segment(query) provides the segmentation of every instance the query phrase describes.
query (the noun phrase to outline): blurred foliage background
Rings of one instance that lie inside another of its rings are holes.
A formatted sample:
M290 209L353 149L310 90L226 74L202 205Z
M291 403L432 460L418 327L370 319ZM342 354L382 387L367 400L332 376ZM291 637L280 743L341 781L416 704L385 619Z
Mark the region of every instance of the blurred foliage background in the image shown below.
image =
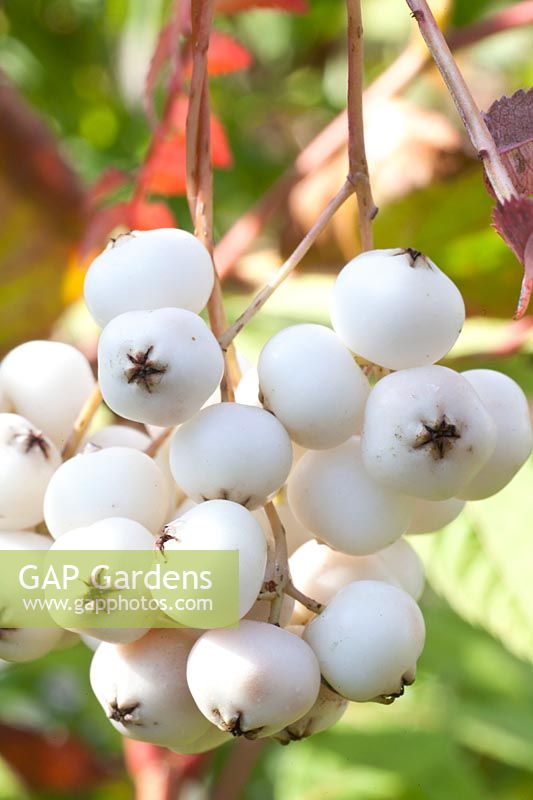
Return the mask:
M252 756L256 761L243 797L247 800L524 800L533 797L533 599L531 587L532 467L526 467L506 491L488 501L473 504L448 530L416 540L428 568L429 585L422 602L429 635L415 688L391 708L367 704L353 708L334 730L286 748L270 743ZM152 136L143 109L143 86L159 29L169 13L168 0L4 0L0 8L0 199L2 237L0 243L0 349L48 333L73 342L94 358L97 333L79 301L84 264L75 250L89 218L89 187L111 166L135 176ZM510 324L522 273L517 261L490 226L491 200L452 106L435 71L428 68L397 98L367 107L368 153L375 192L381 208L375 227L377 246L411 246L427 252L460 286L470 314L463 336L448 361L457 368L488 366L508 372L533 396L531 326ZM212 78L212 106L226 128L234 165L215 174L215 230L219 239L291 165L303 147L345 107L346 69L344 4L339 0L311 0L309 14L297 16L259 8L236 16L217 16L216 27L243 43L254 56L249 70ZM33 664L1 667L0 677L0 798L130 798L133 792L121 758L121 744L91 694L88 683L89 650L79 644ZM284 194L278 211L227 279L229 316L235 318L263 278L280 263L337 188L346 168L344 152L318 163L309 176ZM327 322L327 294L336 270L357 251L355 208L347 203L305 261L302 269L279 291L238 342L244 353L254 359L266 338L284 325L304 320ZM526 27L494 35L458 52L459 62L481 107L533 82L533 28ZM406 5L400 0L364 0L368 84L392 62L415 35ZM431 3L447 26L461 29L511 4L486 0ZM215 755L209 778L213 786L238 767L228 746ZM185 199L179 195L166 200L180 226L191 227ZM183 796L203 798L205 786L196 779ZM122 185L113 199L126 199L129 189ZM160 109L164 93L157 91L155 101Z

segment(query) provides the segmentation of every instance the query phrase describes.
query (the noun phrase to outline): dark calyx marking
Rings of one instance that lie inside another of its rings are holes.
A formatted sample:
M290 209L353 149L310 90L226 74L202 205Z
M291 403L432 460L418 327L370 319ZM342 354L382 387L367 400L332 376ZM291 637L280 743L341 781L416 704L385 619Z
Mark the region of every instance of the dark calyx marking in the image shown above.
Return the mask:
M13 438L13 442L21 447L26 454L28 454L37 448L46 460L49 460L50 450L50 444L42 432L34 429L30 429L21 433L17 433Z
M130 232L122 233L115 237L110 237L110 247L113 248L118 247L124 244L132 239L136 238L136 237L133 231L128 231Z
M417 250L413 248L406 248L398 251L395 255L407 255L409 260L409 265L413 268L417 266L423 266L431 269L431 265L427 258L422 252Z
M435 460L442 460L446 454L453 446L455 440L461 438L456 426L448 421L445 415L440 420L432 425L423 423L423 429L418 435L414 447L415 449L428 448Z
M377 698L378 702L387 705L391 704L397 699L403 696L405 692L405 687L413 684L415 681L404 676L401 681L401 687L397 692L386 695L383 695Z
M128 384L135 383L145 389L148 393L152 392L153 387L157 385L168 368L168 366L150 357L154 348L152 344L146 351L139 351L134 354L128 353L127 357L132 366L125 370L125 374Z
M229 733L235 737L243 736L248 739L256 739L263 729L263 726L250 730L244 731L241 726L243 716L242 712L238 712L228 719L224 719L218 709L212 709L212 713L216 720L217 727L222 730Z
M128 724L138 724L133 715L138 708L140 704L138 703L131 704L127 706L120 706L115 698L109 705L108 710L108 719L127 725Z
M169 528L165 527L161 535L155 540L154 547L158 551L163 553L165 548L165 544L169 541L179 541L179 539L171 533Z
M241 728L242 713L238 712L227 720L223 718L219 710L215 708L216 709L212 709L212 713L216 720L217 727L222 730L229 733L235 737L243 735L245 733Z

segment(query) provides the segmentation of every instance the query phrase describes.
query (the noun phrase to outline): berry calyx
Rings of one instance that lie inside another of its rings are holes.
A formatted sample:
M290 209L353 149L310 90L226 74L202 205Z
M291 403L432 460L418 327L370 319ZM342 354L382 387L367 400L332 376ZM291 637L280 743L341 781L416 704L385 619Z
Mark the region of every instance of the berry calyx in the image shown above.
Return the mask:
M126 355L132 366L124 371L128 384L135 383L143 387L148 393L152 393L152 388L159 383L161 377L167 370L169 366L151 358L154 347L152 344L145 352L139 351L134 354L128 353Z
M423 430L416 438L415 449L427 447L434 459L443 459L448 451L453 445L454 440L461 438L456 426L448 421L444 415L439 421L429 425L423 422Z

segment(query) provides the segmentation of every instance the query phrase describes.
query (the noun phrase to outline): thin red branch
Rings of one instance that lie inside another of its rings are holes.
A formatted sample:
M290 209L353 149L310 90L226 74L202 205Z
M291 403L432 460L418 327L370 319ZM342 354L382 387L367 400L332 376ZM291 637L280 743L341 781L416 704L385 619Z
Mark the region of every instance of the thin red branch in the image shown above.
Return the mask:
M405 0L418 24L422 36L431 54L454 101L473 146L484 164L486 175L499 201L510 199L515 193L511 179L501 159L493 139L445 39L426 0Z
M258 293L251 303L230 328L226 330L219 340L223 349L228 348L238 334L263 306L276 290L292 272L308 252L313 244L325 228L338 209L342 206L346 199L354 193L354 185L348 179L339 191L322 212L314 224L291 255L277 271L271 279Z
M348 87L347 98L349 179L354 185L358 206L358 221L361 249L366 251L373 248L372 222L378 211L373 200L366 156L364 136L363 102L364 58L361 0L346 0L348 39Z
M208 69L207 59L214 4L213 0L191 0L191 21L192 71L189 103L186 126L186 147L187 195L196 235L213 255L213 179L210 146L210 119ZM208 305L208 312L211 327L215 336L219 337L227 327L227 322L219 280L215 275L215 284ZM222 399L233 399L233 394L230 367L226 358L225 374L221 387Z

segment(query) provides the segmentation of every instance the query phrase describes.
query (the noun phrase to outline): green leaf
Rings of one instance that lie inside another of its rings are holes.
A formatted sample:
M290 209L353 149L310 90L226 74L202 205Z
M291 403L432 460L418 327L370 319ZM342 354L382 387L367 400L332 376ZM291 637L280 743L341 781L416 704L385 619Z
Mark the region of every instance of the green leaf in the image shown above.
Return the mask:
M483 780L460 748L443 733L392 728L381 731L362 731L341 725L328 732L294 746L290 745L278 758L274 797L278 800L355 800L448 800L452 797L468 798L468 800L488 800L489 795L485 789Z
M533 463L529 462L505 490L487 500L468 504L462 516L443 531L428 537L419 537L413 541L425 561L428 579L435 590L445 597L452 607L469 622L481 626L498 638L512 652L522 658L533 661L533 585L531 577L531 520L533 516Z

